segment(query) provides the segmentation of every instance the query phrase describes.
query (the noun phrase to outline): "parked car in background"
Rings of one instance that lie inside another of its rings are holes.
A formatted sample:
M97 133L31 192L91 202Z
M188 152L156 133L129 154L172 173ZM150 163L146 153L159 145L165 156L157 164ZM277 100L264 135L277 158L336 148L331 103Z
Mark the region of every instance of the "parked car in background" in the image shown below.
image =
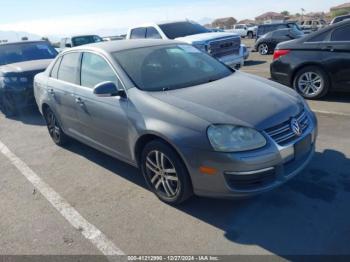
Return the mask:
M104 41L103 40L100 36L94 35L79 35L81 36L76 36L68 37L61 39L60 45L60 49L61 51L65 49L66 48L70 48L83 45L100 42Z
M257 26L255 26L244 24L237 24L233 26L233 29L227 30L225 31L227 32L231 32L236 33L242 37L244 38L247 37L251 39L255 37L253 36L256 36L257 30Z
M344 15L336 17L332 20L330 24L332 25L333 24L343 21L347 19L350 19L350 14L346 15Z
M314 99L320 98L324 96L330 91L350 91L350 21L345 21L334 24L312 34L308 35L303 38L279 44L276 48L274 55L274 61L271 65L271 75L273 79L286 85L291 86L305 98Z
M296 22L284 22L286 23L281 23L265 24L259 25L257 29L256 39L258 39L262 36L270 32L280 29L295 28L299 30L302 30Z
M208 53L222 62L233 67L238 68L244 65L244 58L249 51L243 44L242 46L240 36L234 33L218 32L214 32L194 22L185 20L187 21L183 21L145 24L140 26L133 27L128 30L126 39L173 39L181 41L192 45L204 52Z
M327 25L326 21L325 21L321 19L317 20L305 20L300 23L301 30L306 34L313 33L311 32L317 31L322 28L326 26Z
M277 44L287 41L300 38L304 36L303 32L295 28L289 28L285 29L281 29L274 31L268 33L262 36L256 41L255 46L255 50L256 50L262 55L267 55L273 53Z
M38 106L46 121L50 135L56 144L62 145L71 137L114 157L140 168L148 186L162 201L171 204L178 204L189 198L192 194L215 197L247 197L268 191L281 185L300 173L311 160L314 153L317 133L317 120L301 96L289 88L268 80L234 70L189 44L170 40L129 40L124 41L107 42L74 48L61 53L46 71L35 77L35 95Z
M21 42L0 44L0 107L5 116L15 116L20 110L36 104L35 103L33 92L33 80L35 75L45 70L48 65L56 57L57 52L53 46L49 42L43 41L25 41Z

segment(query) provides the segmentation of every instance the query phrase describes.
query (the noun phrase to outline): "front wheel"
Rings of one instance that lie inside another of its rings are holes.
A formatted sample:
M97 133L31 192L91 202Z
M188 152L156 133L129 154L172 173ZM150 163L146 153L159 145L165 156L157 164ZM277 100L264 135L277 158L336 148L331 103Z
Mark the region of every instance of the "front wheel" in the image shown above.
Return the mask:
M264 43L260 43L262 44L259 44L258 49L258 51L260 55L268 55L270 52L268 44Z
M253 39L254 35L253 32L248 32L247 36L248 36L249 39Z
M147 144L142 152L141 161L141 166L142 172L149 187L159 199L168 204L176 205L181 203L188 199L192 194L192 186L190 178L185 165L182 160L173 149L161 140L156 140Z
M63 146L67 144L69 140L69 139L65 133L63 131L55 115L51 109L50 108L46 108L44 111L44 116L47 126L50 136L56 145Z
M15 100L12 95L7 93L3 93L0 98L0 103L1 109L5 116L8 117L12 117L16 115L17 114L17 110L15 102Z
M308 66L298 71L294 78L293 85L294 89L306 99L318 99L326 95L328 91L330 86L330 82L328 77L326 73L321 68L314 66Z

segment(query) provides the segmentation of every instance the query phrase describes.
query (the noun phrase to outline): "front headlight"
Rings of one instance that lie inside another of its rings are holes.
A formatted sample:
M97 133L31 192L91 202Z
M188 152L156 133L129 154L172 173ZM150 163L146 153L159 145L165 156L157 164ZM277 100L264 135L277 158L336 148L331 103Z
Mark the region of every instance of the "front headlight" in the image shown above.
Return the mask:
M260 148L266 145L266 141L265 137L256 130L251 128L232 125L213 125L208 128L207 132L209 140L214 150L222 152L235 152L246 151Z

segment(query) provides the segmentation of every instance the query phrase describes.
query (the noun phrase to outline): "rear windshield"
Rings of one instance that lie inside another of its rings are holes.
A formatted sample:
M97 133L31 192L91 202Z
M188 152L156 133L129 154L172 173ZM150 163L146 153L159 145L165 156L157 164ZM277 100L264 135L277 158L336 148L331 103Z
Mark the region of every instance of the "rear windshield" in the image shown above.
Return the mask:
M175 23L161 24L159 26L164 33L169 39L173 39L181 37L203 33L207 33L211 31L202 26L196 23L188 22L177 22Z
M98 36L92 35L90 36L85 36L73 37L72 40L73 46L79 46L88 44L93 43L101 42L104 40Z
M58 53L50 44L44 42L32 43L27 43L23 42L25 43L20 43L4 45L0 45L0 65L4 65L9 64L21 62L35 60L47 59L51 59L55 58Z
M117 52L113 54L114 57L137 87L142 90L149 91L156 91L169 90L189 87L215 81L231 75L233 71L212 57L192 46L183 44L185 45L165 45L133 49Z

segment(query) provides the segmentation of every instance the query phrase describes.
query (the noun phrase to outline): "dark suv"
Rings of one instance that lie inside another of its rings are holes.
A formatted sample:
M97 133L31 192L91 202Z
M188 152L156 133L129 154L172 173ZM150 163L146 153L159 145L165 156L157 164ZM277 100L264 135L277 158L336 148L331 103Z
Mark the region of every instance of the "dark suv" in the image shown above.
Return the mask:
M20 42L4 44L0 44L0 107L6 116L13 116L22 108L35 104L33 92L33 79L36 74L44 71L49 64L56 56L57 52L51 44L45 41L28 41L24 42Z
M281 29L291 28L295 28L301 31L301 30L297 23L293 22L288 22L284 23L280 23L268 24L259 25L257 31L256 39L258 39L262 36L270 32Z

